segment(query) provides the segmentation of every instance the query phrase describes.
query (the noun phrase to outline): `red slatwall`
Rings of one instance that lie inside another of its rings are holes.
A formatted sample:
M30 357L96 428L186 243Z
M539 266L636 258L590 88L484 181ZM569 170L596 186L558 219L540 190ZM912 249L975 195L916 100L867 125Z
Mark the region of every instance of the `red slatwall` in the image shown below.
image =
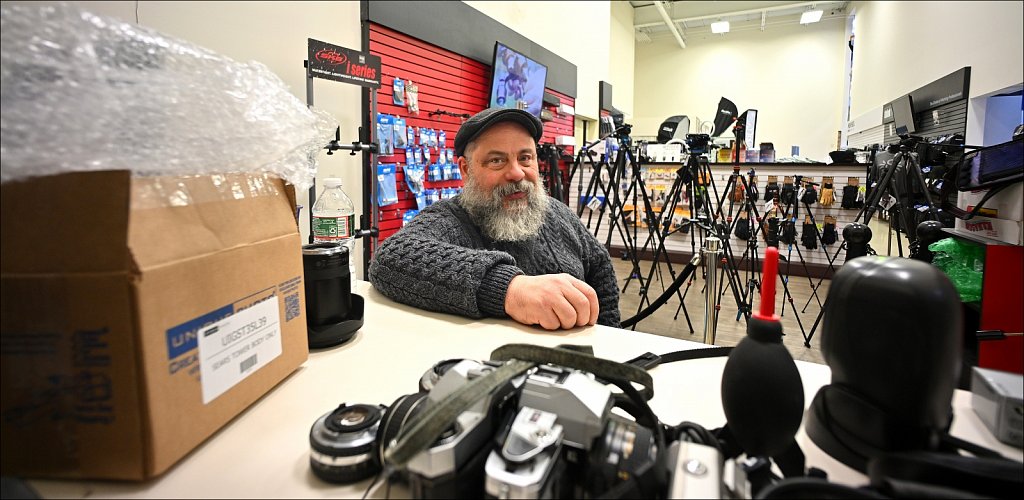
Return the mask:
M457 113L475 114L488 106L492 67L376 24L370 24L370 53L381 57L382 71L381 87L378 93L378 113L404 117L408 126L419 128L423 127L446 132L446 143L442 148L454 148L454 138L462 122L461 118L443 115L430 116L430 111L442 110ZM401 228L403 216L406 210L417 209L415 198L405 185L403 168L405 150L396 148L396 155L378 157L378 163L398 163L396 175L399 203L379 208L379 243ZM393 105L392 85L395 78L405 79L407 88L410 81L418 86L419 114L410 114L407 108ZM574 120L572 116L560 116L556 114L556 119L546 123L542 142L551 144L558 135L574 136ZM462 182L457 180L433 182L425 180L425 188L432 189L461 187ZM547 89L566 104L574 106L574 99ZM437 150L431 150L432 163L436 158ZM376 117L372 117L371 123L376 124Z

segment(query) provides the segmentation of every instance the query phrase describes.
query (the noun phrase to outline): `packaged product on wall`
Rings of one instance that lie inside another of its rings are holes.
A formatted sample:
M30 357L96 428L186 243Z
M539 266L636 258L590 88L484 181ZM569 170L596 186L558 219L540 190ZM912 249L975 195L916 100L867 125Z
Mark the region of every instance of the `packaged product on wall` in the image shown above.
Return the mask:
M384 156L388 156L394 154L393 129L393 116L385 114L378 114L377 119L377 136L379 144L379 155Z
M377 171L378 193L378 206L388 206L398 203L397 191L396 172L396 164L378 164Z
M416 128L412 126L407 126L407 147L412 146L416 144Z
M410 163L405 166L404 175L409 191L417 195L423 192L424 186L424 169L423 165Z
M405 83L402 79L395 77L393 83L393 104L399 106L405 106Z
M418 86L409 80L406 86L406 94L407 108L410 113L418 115L419 111L418 100Z
M407 132L405 119L400 117L395 117L394 124L394 144L396 148L405 148L407 145Z
M410 209L405 211L403 215L403 220L402 225L403 227L409 223L418 214L418 210L414 210Z
M445 148L446 146L446 131L442 130L438 132L437 147L441 149Z

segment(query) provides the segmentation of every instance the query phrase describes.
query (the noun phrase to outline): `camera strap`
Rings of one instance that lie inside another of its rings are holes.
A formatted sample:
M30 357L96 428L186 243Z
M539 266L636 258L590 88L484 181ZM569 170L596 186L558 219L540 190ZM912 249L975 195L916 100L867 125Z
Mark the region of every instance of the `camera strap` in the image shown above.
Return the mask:
M425 449L439 437L441 433L452 425L460 414L486 395L531 369L537 363L517 360L510 361L478 378L472 380L460 387L445 399L433 405L428 406L414 417L397 437L396 444L385 451L384 461L386 466L400 468L405 466L416 454Z

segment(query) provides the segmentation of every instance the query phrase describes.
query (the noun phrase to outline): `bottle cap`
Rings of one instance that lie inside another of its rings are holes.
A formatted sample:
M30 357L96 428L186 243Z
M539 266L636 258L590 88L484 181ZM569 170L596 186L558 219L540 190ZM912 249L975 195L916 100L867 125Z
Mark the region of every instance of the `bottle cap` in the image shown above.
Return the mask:
M340 187L342 184L342 179L334 177L328 177L330 178L325 178L323 182L325 187L329 188L334 187Z

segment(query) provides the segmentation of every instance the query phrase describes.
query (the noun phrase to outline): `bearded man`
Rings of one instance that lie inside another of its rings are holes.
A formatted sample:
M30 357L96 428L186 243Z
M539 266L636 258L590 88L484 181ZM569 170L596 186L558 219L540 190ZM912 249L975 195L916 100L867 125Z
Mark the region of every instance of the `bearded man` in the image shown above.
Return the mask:
M538 325L547 330L565 329L596 324L618 327L620 322L617 281L607 250L589 233L569 207L548 197L540 180L536 148L543 131L543 123L532 114L518 109L488 108L466 121L455 136L455 153L465 186L461 195L432 204L379 247L369 268L369 278L376 289L393 300L424 309L462 315L472 318L507 317L526 325Z

